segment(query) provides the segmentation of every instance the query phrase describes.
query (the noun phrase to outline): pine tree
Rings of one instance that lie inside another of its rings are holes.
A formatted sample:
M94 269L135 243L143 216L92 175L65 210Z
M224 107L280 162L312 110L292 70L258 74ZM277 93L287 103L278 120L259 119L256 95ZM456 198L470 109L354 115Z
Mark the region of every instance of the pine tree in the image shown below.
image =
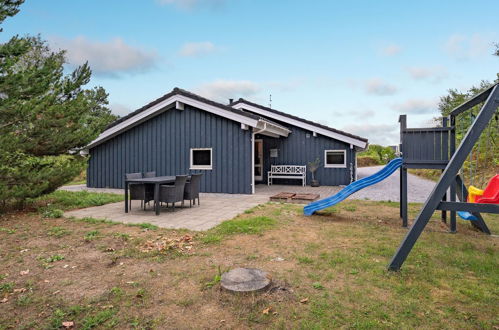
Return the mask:
M0 0L0 24L8 17L9 17L13 16L19 12L19 6L26 0ZM2 32L2 30L0 27L0 32Z
M26 198L35 197L54 190L81 172L86 160L77 154L69 153L84 147L91 141L115 118L107 107L107 94L102 87L87 89L83 87L90 81L91 71L87 63L77 68L69 75L64 75L65 51L52 51L40 36L14 37L0 46L0 198L4 203L15 202L21 206ZM1 1L0 6L0 23L8 16L14 15L22 1Z

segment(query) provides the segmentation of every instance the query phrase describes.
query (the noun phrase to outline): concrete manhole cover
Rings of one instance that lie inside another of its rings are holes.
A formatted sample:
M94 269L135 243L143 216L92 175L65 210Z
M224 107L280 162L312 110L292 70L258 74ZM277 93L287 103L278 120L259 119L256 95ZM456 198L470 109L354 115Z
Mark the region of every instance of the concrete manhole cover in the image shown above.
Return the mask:
M268 273L259 269L251 268L236 268L232 270L223 274L221 278L221 286L225 289L230 291L239 292L248 292L261 290L269 286L271 282L271 278Z

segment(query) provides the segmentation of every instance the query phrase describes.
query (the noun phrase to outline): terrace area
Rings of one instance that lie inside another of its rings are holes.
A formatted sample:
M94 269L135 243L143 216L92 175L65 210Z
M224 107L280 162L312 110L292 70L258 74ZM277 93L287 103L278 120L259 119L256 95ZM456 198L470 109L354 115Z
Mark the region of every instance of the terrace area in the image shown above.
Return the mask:
M120 202L65 212L66 217L86 218L84 217L103 218L117 222L130 223L149 223L164 228L178 229L182 228L199 231L207 230L214 227L222 222L233 218L247 210L264 203L268 202L271 196L284 192L289 192L299 194L319 194L323 198L337 193L343 187L333 186L327 186L315 187L295 185L273 185L269 186L262 184L256 186L256 193L252 195L230 194L200 193L200 199L201 205L195 205L191 208L187 205L181 208L177 207L174 212L164 207L160 215L156 217L152 204L147 207L145 211L140 209L140 202L132 201L132 210L128 213L124 213L124 203ZM349 199L381 201L385 200L398 201L399 187L399 177L396 173L376 186L367 188L352 195ZM433 187L434 182L420 178L414 175L409 175L410 186L409 197L409 202L423 202ZM104 192L120 194L125 192L121 189L88 188L84 185L75 185L61 188L68 191L76 191L85 190L97 192ZM378 170L378 167L359 168L359 177L367 176Z

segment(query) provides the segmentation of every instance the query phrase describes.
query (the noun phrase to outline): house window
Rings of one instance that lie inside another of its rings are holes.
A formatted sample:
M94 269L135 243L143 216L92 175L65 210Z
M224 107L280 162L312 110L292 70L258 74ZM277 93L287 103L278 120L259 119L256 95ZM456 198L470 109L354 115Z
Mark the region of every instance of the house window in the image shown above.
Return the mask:
M212 168L212 148L191 148L190 151L190 169L209 170L213 169Z
M324 167L329 168L346 168L346 150L325 150L325 156Z

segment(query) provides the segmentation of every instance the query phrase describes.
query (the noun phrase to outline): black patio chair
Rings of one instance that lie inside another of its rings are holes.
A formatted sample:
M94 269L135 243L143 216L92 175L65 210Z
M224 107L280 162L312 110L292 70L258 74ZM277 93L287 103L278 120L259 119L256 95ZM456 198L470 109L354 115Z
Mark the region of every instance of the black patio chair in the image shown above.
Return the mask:
M175 179L174 185L160 185L160 192L159 201L167 203L167 208L169 203L172 203L174 211L175 207L175 203L180 201L183 207L185 185L187 180L187 175L177 175Z
M192 174L191 177L190 181L186 183L184 193L184 200L189 200L190 204L190 207L192 207L192 202L195 206L196 204L196 197L198 201L198 205L200 205L199 196L200 188L200 184L202 173L200 174Z
M133 183L129 183L129 206L131 210L132 200L141 200L141 208L145 208L145 203L149 202L149 201L154 199L154 191L150 194L145 184L139 183L135 183L131 182ZM127 173L125 175L127 180L132 179L139 179L143 177L142 173Z
M154 200L154 184L145 184L146 194L148 197L148 201L145 203L149 204L150 200ZM149 171L151 172L146 172L143 174L143 178L151 178L156 177L156 172L154 171ZM144 204L144 208L145 210L145 206Z

